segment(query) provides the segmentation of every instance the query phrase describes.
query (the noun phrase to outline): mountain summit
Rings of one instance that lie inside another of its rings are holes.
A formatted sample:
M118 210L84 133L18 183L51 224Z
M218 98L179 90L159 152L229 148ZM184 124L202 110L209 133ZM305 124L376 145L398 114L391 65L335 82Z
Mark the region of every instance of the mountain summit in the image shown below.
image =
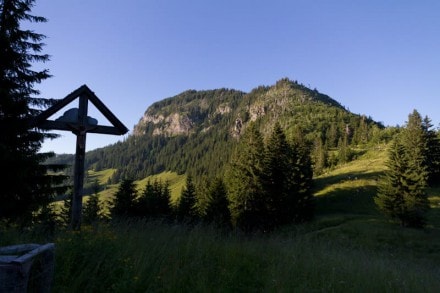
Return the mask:
M117 169L112 182L116 182L122 177L139 178L165 171L174 171L181 174L190 172L195 176L213 176L221 174L225 165L229 160L232 150L250 122L255 121L265 138L272 130L275 122L279 122L289 139L300 137L310 143L311 148L317 144L330 148L337 148L342 144L356 144L365 143L371 138L374 131L382 126L366 116L351 113L339 103L328 96L289 79L283 78L271 86L259 86L248 93L231 89L221 89L197 91L189 90L170 98L156 102L149 107L134 128L133 134L124 141L107 147L92 151L87 154L87 166L96 170L111 168Z

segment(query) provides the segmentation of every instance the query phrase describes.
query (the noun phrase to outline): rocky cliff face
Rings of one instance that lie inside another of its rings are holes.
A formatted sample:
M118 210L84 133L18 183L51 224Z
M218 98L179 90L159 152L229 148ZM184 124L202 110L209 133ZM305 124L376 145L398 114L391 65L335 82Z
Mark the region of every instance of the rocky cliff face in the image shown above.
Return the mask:
M236 106L237 101L242 97L243 93L236 91L222 89L218 90L195 92L190 91L191 96L186 92L178 96L171 98L174 102L168 104L162 101L154 104L149 107L134 129L133 134L137 136L151 133L153 136L160 135L171 137L178 135L191 135L197 130L204 132L208 131L213 125L217 123L232 112L232 108Z
M146 134L146 127L148 126L153 127L152 135L158 135L173 136L182 134L186 135L190 134L192 129L193 129L194 123L187 115L175 112L165 116L161 114L157 114L147 113L151 111L147 111L144 116L140 119L139 123L135 126L134 131L134 135L141 135Z

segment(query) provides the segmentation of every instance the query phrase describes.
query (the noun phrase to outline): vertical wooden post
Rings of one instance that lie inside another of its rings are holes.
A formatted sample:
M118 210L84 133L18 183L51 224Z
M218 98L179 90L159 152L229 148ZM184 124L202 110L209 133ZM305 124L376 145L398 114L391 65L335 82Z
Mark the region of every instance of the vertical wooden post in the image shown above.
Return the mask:
M86 96L82 95L79 97L78 126L76 133L77 137L76 150L74 172L74 186L72 202L72 230L80 230L81 225L82 203L83 190L84 172L85 149L86 141L86 137L87 129L86 131L88 105L88 101Z
M74 180L71 219L71 227L75 230L79 230L81 226L82 203L84 175L85 172L84 167L85 156L86 136L87 132L106 134L119 135L126 134L128 130L85 84L48 109L44 111L29 123L29 128L37 127L41 129L52 130L72 131L77 137L74 171ZM71 117L64 115L55 120L49 120L48 118L77 98L79 98L79 106L77 120L72 121ZM88 116L88 101L91 101L104 116L111 122L113 126L97 125L97 121L93 125L89 125Z

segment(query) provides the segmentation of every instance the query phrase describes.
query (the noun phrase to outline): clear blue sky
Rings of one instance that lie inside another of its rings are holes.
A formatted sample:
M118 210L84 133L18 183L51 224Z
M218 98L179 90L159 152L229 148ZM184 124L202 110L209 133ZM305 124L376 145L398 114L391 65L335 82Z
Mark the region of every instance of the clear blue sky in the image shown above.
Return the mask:
M48 23L31 26L35 31L46 35L44 52L51 55L51 61L44 65L54 76L38 86L43 97L62 98L83 84L87 84L121 121L131 130L151 104L189 89L204 90L224 87L247 91L260 85L271 85L284 76L327 94L355 113L368 115L386 125L404 125L409 113L416 108L423 116L428 115L436 127L440 124L440 0L429 1L383 0L378 1L280 0L126 0L122 1L102 0L37 0L32 14L48 17ZM44 144L43 151L53 150L58 153L75 153L75 135L63 131L63 137ZM86 141L88 150L114 143L124 137L89 134Z

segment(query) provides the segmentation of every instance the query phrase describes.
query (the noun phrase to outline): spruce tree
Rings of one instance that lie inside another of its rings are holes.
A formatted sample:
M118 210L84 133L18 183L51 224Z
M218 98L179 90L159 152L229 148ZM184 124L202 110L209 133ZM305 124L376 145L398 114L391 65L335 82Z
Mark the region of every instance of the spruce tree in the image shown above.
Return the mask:
M0 194L0 218L25 222L30 222L33 212L40 207L48 204L56 193L66 191L61 183L65 180L65 176L47 176L48 166L40 165L54 153L38 153L45 138L53 138L57 136L35 130L30 130L33 126L31 120L54 101L38 98L39 92L34 86L50 77L48 70L33 70L32 64L36 62L45 62L49 60L49 55L41 53L45 36L21 27L21 22L41 23L46 21L45 17L34 16L30 14L34 1L30 0L2 0L0 4L0 143L0 164L5 171L1 177L0 182L2 190Z
M42 229L42 232L52 234L59 225L62 224L53 206L48 204L43 206L42 206L40 210L36 213L35 219L35 223L38 224L39 228Z
M263 172L264 184L264 188L267 194L268 204L268 213L267 225L274 227L287 222L293 211L293 206L294 202L290 197L296 196L296 191L293 185L296 184L291 179L297 158L296 154L287 141L286 137L279 123L276 123L272 133L268 140L265 150L264 157L264 168Z
M182 222L186 222L193 223L197 220L199 215L198 211L197 202L197 198L195 186L191 175L188 175L186 179L186 183L182 190L180 198L177 207L176 212L178 221Z
M310 146L304 139L304 135L300 135L295 138L291 145L293 151L289 161L291 166L290 183L288 184L290 196L289 199L291 201L289 205L293 209L290 215L290 221L299 222L309 221L313 218L314 212L314 198L311 191L313 182L313 172L312 161L310 153Z
M161 195L160 208L162 214L167 217L171 215L172 211L172 197L171 192L170 185L169 181L165 181L162 185Z
M171 211L170 206L170 194L169 187L168 183L163 184L162 182L156 179L153 183L149 180L148 180L143 192L137 203L138 215L145 217L161 217L169 215Z
M137 197L137 193L133 179L123 179L116 193L111 211L112 216L121 217L133 216L135 213L135 201Z
M423 168L424 173L428 172L427 171L426 161L427 151L427 141L425 127L422 120L421 116L417 110L413 110L413 112L408 115L408 120L404 128L401 132L400 137L400 142L404 147L407 154L409 160L419 168Z
M406 126L391 147L387 165L388 169L380 180L378 194L375 201L379 209L386 215L394 219L399 220L402 226L415 227L423 227L425 223L426 213L429 208L429 202L427 196L426 189L428 177L428 169L426 163L426 155L427 143L422 121L420 114L415 110L410 114Z
M227 168L225 175L225 181L228 192L228 199L230 203L231 218L234 226L247 232L251 232L255 230L264 230L267 222L268 212L268 200L264 187L263 169L264 151L264 145L262 137L255 123L251 121L240 140L231 158L231 162Z
M167 182L164 183L160 180L155 179L153 183L153 189L156 200L155 201L155 214L158 216L167 216L169 215L171 211L170 206L171 208L171 192L169 188L169 183Z
M440 184L440 139L437 134L432 128L433 126L429 117L426 116L423 120L422 125L423 129L425 133L426 141L426 148L425 163L427 167L428 177L428 185L435 185Z
M86 223L90 224L99 220L99 214L100 210L99 201L99 184L96 180L93 185L93 194L89 196L88 200L85 204L83 208L83 221Z
M226 188L224 181L220 178L215 178L208 186L207 202L207 206L205 210L204 216L204 220L208 223L213 224L218 227L223 228L231 228L231 217L228 205L229 205Z
M72 199L73 195L72 192L69 192L65 197L62 202L62 204L59 216L60 216L62 224L65 226L69 226L71 224L72 206Z
M148 180L143 191L138 200L136 204L136 214L142 217L148 217L153 216L154 208L153 209L154 204L154 200L155 196L152 183L151 180Z
M424 174L415 174L417 173L410 164L407 153L403 145L396 141L392 145L390 149L387 164L388 169L383 177L380 178L379 185L378 194L375 198L375 202L380 210L386 215L393 219L398 220L402 226L415 227L420 227L424 225L425 217L425 213L429 207L425 189L425 182L423 178L419 178Z

